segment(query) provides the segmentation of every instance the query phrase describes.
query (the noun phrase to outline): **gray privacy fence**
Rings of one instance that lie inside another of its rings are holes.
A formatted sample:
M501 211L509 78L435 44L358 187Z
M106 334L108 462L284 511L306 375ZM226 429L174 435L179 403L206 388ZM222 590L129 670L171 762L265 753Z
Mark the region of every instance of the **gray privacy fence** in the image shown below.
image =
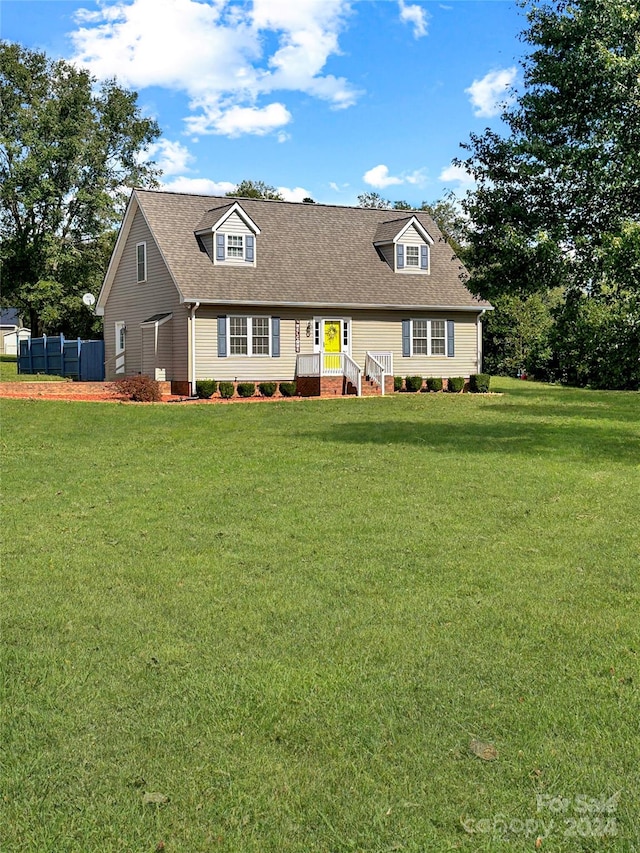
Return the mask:
M46 336L19 341L18 370L19 374L53 374L71 378L81 381L103 381L105 377L104 354L104 340L91 340L85 341L78 339L66 340L62 334L58 336Z

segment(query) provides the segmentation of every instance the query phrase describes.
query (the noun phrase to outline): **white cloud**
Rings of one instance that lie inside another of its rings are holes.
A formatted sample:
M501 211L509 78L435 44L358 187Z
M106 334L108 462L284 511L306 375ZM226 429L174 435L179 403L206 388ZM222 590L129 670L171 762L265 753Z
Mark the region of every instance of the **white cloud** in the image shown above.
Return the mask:
M121 83L139 89L156 85L187 93L192 113L186 120L189 128L201 134L265 133L282 125L291 118L284 105L260 105L258 99L276 91L301 91L327 101L336 109L353 105L359 93L345 78L322 74L329 57L340 53L338 38L349 10L349 0L254 0L252 7L225 0L118 0L95 11L79 9L75 17L77 28L71 35L75 50L74 62L87 66L99 80L117 76ZM266 53L265 46L275 34L278 47Z
M144 160L155 160L158 166L164 175L174 175L179 174L188 169L188 164L194 160L193 156L186 147L179 142L162 138L150 145L144 155Z
M445 183L458 183L460 187L470 187L475 183L475 179L463 166L455 165L450 165L443 169L439 177L439 180Z
M221 196L236 189L237 184L227 181L215 181L205 178L193 178L182 176L161 184L163 190L200 195L214 195ZM291 188L280 185L277 189L286 201L301 202L304 198L312 196L310 191L302 187Z
M234 138L243 134L265 135L285 125L291 121L291 115L282 103L272 103L263 108L234 106L226 110L214 108L205 108L204 114L187 118L187 127L190 133L203 134L212 132Z
M509 68L496 70L487 73L482 79L475 79L471 85L465 91L469 96L474 109L474 114L478 117L488 117L499 115L507 103L511 100L507 91L515 82L517 75L517 68L513 66Z
M376 188L382 189L392 185L403 184L403 179L399 177L391 176L388 168L385 164L380 164L367 171L363 176L364 182Z
M427 35L428 29L427 23L429 15L425 9L418 5L414 4L406 5L404 0L399 0L400 19L403 23L407 23L413 25L413 34L416 39Z
M281 186L276 188L286 201L301 202L304 198L311 197L311 193L307 189L300 187L290 188Z
M331 181L328 186L334 191L340 193L349 188L350 184L348 183L344 183L339 186L337 182Z
M237 184L232 182L224 181L217 182L209 179L203 178L176 177L171 182L162 182L162 189L176 192L193 194L208 195L223 195L236 189Z
M390 176L388 167L384 164L380 164L367 171L363 176L364 182L378 189L383 189L389 186L402 184L421 185L425 184L427 180L425 169L418 169L411 173L404 173L400 176Z
M413 185L417 185L421 186L427 183L428 177L427 179L426 169L419 169L409 174L404 177L404 181L409 184Z

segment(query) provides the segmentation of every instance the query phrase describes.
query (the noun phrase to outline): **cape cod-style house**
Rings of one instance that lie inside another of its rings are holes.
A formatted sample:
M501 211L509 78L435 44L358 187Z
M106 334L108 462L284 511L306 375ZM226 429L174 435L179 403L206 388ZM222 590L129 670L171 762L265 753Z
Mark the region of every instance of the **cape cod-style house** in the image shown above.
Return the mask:
M104 317L106 378L140 373L171 382L174 393L194 393L197 379L240 381L296 380L301 394L363 392L363 383L382 394L393 389L393 375L465 376L481 371L481 316L491 305L472 296L461 279L463 269L431 217L426 212L385 210L136 190L132 193L98 301L96 312Z

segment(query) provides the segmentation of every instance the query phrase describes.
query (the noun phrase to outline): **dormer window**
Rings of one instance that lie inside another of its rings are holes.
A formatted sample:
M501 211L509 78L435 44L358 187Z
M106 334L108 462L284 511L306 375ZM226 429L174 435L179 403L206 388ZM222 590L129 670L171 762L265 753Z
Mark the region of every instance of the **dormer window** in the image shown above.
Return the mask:
M406 263L407 267L413 267L418 268L420 265L420 257L419 246L407 245L406 248Z
M257 244L260 230L237 201L219 208L214 208L203 217L195 231L195 235L202 243L214 263L232 267L256 267Z
M244 259L245 255L244 248L244 237L237 235L227 235L227 258L235 258Z
M387 262L394 272L407 273L413 274L417 273L430 274L430 247L434 242L424 226L424 224L414 215L379 223L377 227L373 242L378 252L379 256Z

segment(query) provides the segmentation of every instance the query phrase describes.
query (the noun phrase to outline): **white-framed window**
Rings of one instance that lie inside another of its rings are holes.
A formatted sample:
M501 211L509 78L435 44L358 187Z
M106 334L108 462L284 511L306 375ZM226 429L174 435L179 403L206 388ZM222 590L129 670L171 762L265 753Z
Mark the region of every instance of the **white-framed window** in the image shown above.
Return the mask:
M136 255L137 277L137 282L140 283L146 282L147 278L147 267L146 244L144 241L136 245Z
M446 324L444 320L430 320L430 355L446 355Z
M407 267L419 268L420 264L420 246L408 245L405 248L405 262Z
M271 355L271 317L230 316L228 320L229 326L229 355L267 356Z
M244 237L241 235L227 234L227 258L235 258L244 259L245 255L244 246Z
M429 321L425 319L421 319L419 320L414 320L413 323L412 349L414 355L429 355L429 350L428 342L429 334Z
M412 333L411 337L412 351L412 355L442 356L446 356L447 352L447 341L446 339L447 329L445 320L414 319L412 322Z

